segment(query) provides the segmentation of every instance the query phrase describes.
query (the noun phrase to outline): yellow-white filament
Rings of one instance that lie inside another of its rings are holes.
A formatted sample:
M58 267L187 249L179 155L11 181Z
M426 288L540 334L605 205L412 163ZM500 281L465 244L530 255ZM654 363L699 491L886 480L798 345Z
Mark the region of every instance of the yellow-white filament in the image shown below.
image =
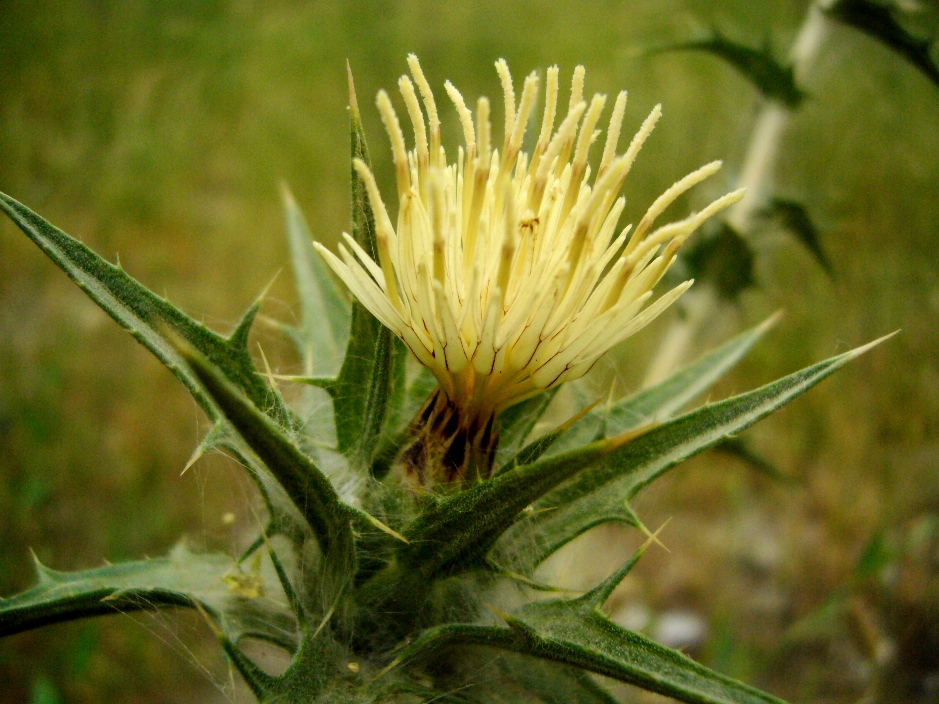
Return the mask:
M675 183L653 202L634 230L615 231L625 200L618 195L640 149L662 113L656 105L622 156L615 156L627 99L624 91L616 99L596 176L591 183L588 156L606 100L598 94L588 104L583 100L584 68L575 68L567 114L555 130L558 95L558 68L547 69L545 108L531 157L520 149L539 88L535 73L525 80L518 106L511 75L504 59L495 63L504 94L504 135L501 154L491 149L489 101L480 97L474 119L459 91L449 81L444 85L462 125L464 141L454 164L448 164L440 142L440 123L434 96L415 55L407 60L414 80L404 75L398 82L416 140L410 152L388 93L378 93L377 106L391 143L398 190L398 224L393 224L369 168L358 159L353 166L363 181L376 218L377 263L347 234L337 257L318 244L319 251L356 297L428 367L452 402L472 414L492 414L523 398L585 374L604 353L652 321L692 284L687 280L652 302L652 289L671 266L678 248L705 220L742 198L742 191L729 192L696 214L652 230L655 221L679 196L720 169L720 161L707 164Z

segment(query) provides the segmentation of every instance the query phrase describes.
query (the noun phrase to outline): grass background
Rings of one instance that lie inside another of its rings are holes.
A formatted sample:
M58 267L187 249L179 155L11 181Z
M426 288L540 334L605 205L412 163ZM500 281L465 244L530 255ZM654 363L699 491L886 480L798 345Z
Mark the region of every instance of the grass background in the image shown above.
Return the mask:
M0 187L113 261L193 315L224 331L287 263L277 184L288 181L319 239L332 243L349 224L346 59L352 64L376 170L389 185L391 161L371 97L406 70L405 54L416 51L435 89L450 78L470 100L482 93L498 96L492 61L504 56L517 78L557 62L567 77L577 62L587 67L587 92L630 91L625 124L636 126L657 101L666 113L627 184L629 220L675 179L713 158L725 158L723 175L675 207L686 211L733 184L759 102L750 84L717 59L691 54L643 55L641 49L669 40L697 38L712 25L751 45L769 41L783 56L805 14L806 2L723 0L645 0L641 2L336 2L0 0ZM759 285L709 325L694 347L699 350L783 307L785 320L714 394L736 393L900 327L902 334L747 434L747 441L795 483L777 482L732 458L710 453L678 469L643 496L637 508L649 526L675 516L664 537L672 553L650 552L614 604L624 613L643 616L652 630L663 615L692 613L707 629L692 653L713 666L800 702L937 701L939 685L939 89L883 47L850 29L834 26L806 88L811 93L786 136L773 192L805 202L819 226L836 275L831 279L784 233L767 232L756 242ZM250 490L234 468L215 457L178 476L199 437L200 413L172 376L92 304L5 219L0 226L0 594L8 595L31 584L31 548L46 565L70 570L165 551L183 534L210 548L234 545L253 524ZM0 643L0 702L219 702L241 697L199 617L112 617L25 633ZM615 376L625 391L638 383L669 321L665 319L627 345L596 376L599 390ZM629 552L637 537L609 530L590 543L594 570ZM286 320L297 316L288 272L275 280L264 314ZM929 32L935 6L913 19ZM451 111L446 111L445 138L459 134ZM276 348L274 333L260 331L259 340Z

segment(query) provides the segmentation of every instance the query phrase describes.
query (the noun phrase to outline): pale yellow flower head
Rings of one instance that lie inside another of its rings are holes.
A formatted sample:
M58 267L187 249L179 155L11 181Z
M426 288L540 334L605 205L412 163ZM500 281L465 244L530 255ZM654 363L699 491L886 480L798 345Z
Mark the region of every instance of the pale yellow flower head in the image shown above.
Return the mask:
M504 127L501 149L492 144L489 100L479 97L474 115L451 83L444 85L462 126L464 144L447 153L441 144L438 104L415 56L408 57L412 77L403 76L398 84L414 134L410 150L387 92L378 93L377 106L391 142L397 181L397 220L392 221L369 167L357 160L354 167L365 183L375 215L378 261L374 261L347 233L338 257L320 246L319 250L357 299L394 333L434 375L448 400L462 415L484 422L512 403L585 374L604 353L651 322L693 283L688 280L653 300L652 289L669 268L679 247L703 221L741 198L741 191L730 193L690 217L653 229L655 218L682 193L719 170L720 162L709 163L682 179L657 198L635 228L617 226L626 200L619 193L638 153L662 112L657 105L622 154L616 153L627 93L617 96L595 175L587 161L607 99L602 94L583 100L584 68L576 67L566 112L559 111L558 67L548 68L541 128L530 154L521 150L540 86L538 74L528 75L518 98L505 60L495 62L504 93Z

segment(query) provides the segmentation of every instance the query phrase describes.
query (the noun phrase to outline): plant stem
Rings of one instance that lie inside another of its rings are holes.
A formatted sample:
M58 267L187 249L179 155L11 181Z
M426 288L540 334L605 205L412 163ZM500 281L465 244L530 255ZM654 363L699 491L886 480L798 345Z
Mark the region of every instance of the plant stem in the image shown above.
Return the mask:
M775 101L767 101L762 107L756 120L738 181L737 187L746 187L747 191L742 200L728 211L727 222L745 237L750 232L753 217L763 202L765 194L771 184L772 176L786 131L796 112ZM814 66L822 44L827 36L830 22L817 2L810 6L790 52L790 62L793 67L796 85L804 85Z
M752 239L753 222L772 185L772 175L776 167L782 143L795 111L776 101L764 101L757 115L736 187L748 189L743 198L727 212L726 222L743 237ZM702 282L685 295L682 301L683 318L675 320L665 334L645 376L644 386L650 386L664 379L682 363L700 332L710 320L723 313L724 304L712 283ZM829 31L830 22L822 8L823 0L819 0L810 5L790 51L790 59L797 85L805 85Z

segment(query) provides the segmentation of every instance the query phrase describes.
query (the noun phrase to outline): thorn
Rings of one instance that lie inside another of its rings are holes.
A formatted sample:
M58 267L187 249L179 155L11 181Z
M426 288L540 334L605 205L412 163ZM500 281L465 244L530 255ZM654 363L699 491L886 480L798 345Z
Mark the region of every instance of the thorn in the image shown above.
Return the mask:
M670 522L673 517L668 517L654 533L649 533L647 528L643 525L640 524L640 529L646 534L648 539L643 547L643 549L652 543L656 544L669 553L671 552L658 538L659 535Z
M513 580L520 582L540 591L569 594L573 594L582 595L582 591L564 588L538 582L522 575L500 567L498 571L503 575Z
M301 375L290 375L272 374L271 377L276 380L307 384L321 388L326 388L335 382L335 379L330 378L305 376ZM267 376L265 373L261 375Z
M649 537L646 541L628 560L593 589L578 600L586 609L599 611L603 605L631 571L652 543L662 545L658 539L658 535L668 523L670 519L664 522L655 533Z
M195 450L180 473L180 476L183 476L198 460L202 458L206 451L205 447L200 443Z
M275 330L288 333L294 330L293 326L290 325L270 316L267 316L262 314L258 314L256 320Z
M408 545L410 541L405 537L370 514L364 511L360 511L361 515L371 524L376 528L385 533Z
M549 585L543 585L525 576L506 569L500 569L501 574L511 579L539 589L545 587L549 587L552 591L554 588Z
M33 561L36 574L40 584L47 584L53 581L44 565L43 565L34 551L30 546L29 551Z
M613 452L629 442L645 434L659 425L658 420L652 419L632 429L626 431L620 435L609 438L605 441L607 445L608 451Z
M277 270L271 279L265 287L257 297L256 299L256 303L260 303L266 297L273 285L279 277L283 270L283 268Z
M349 106L351 118L356 122L361 122L359 110L357 102L353 76L349 59L346 59L347 69L350 105Z
M604 400L600 397L582 409L569 419L556 428L555 432L563 432L569 429L580 420L586 416L590 412Z
M227 639L224 633L210 616L202 604L199 600L193 600L194 607L202 616L213 633L218 639L223 640Z
M556 510L561 507L557 506L553 506L541 508L535 508L533 504L531 504L522 509L526 516L531 517L544 513Z
M282 200L287 208L296 208L296 202L291 190L286 180L281 180L279 184Z
M325 626L331 618L335 611L339 602L340 597L342 596L343 590L339 590L337 597L324 616L321 622L310 637L311 640L315 638Z
M282 395L278 386L260 342L258 341L257 343L259 350L265 369L265 375L273 389L278 395Z
M614 394L616 386L616 380L614 380L610 387L609 394L608 392L605 413L608 416L612 407L614 398Z
M218 448L220 444L218 441L220 437L224 437L225 429L221 422L217 421L209 430L195 449L180 474L180 476L184 475L197 461L211 450Z
M759 333L762 334L773 328L781 319L785 313L784 309L780 308L771 315L756 328Z
M400 656L396 658L378 673L372 681L376 681L382 677L395 668L403 662L404 658Z
M485 605L488 608L508 625L511 627L513 625L513 621L512 617L507 614L496 607L486 602Z
M900 333L902 329L898 329L894 331L870 342L849 352L851 360L852 359L856 358L889 339Z
M640 530L647 538L647 542L651 541L663 548L667 552L671 552L665 545L658 540L657 536L662 530L672 519L670 516L660 527L655 533L651 532L638 517L629 505L628 502L624 502L626 509L636 521L636 528Z

